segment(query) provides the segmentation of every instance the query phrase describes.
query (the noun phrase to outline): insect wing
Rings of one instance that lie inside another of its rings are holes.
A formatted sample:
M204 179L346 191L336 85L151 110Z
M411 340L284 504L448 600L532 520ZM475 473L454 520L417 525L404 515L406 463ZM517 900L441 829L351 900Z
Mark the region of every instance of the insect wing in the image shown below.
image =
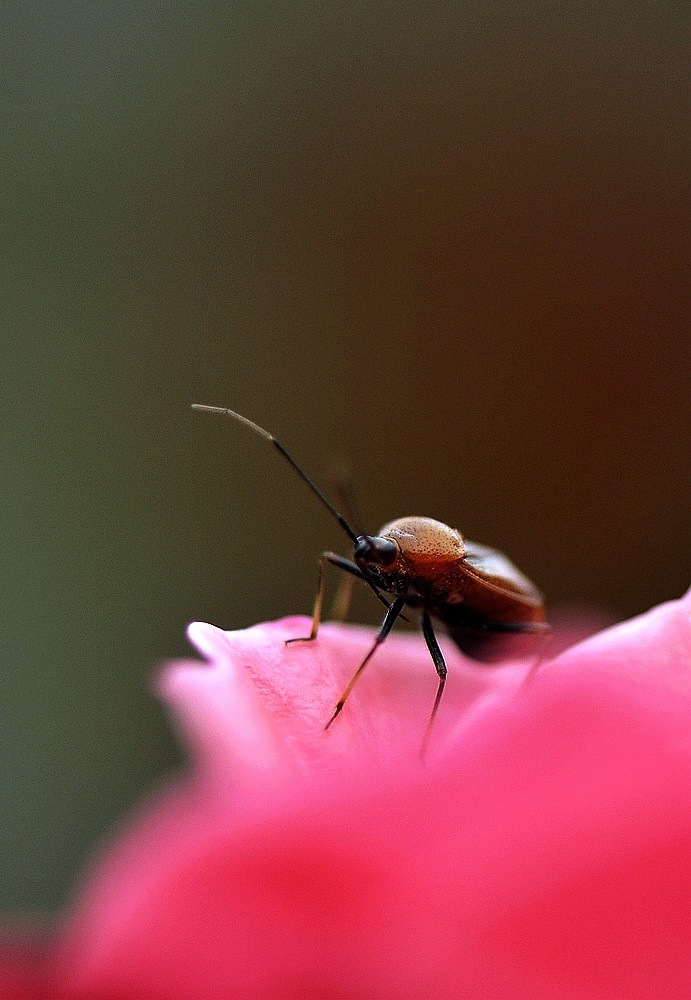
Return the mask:
M533 605L543 605L543 597L531 581L501 552L490 547L465 539L465 552L464 561L475 577L488 587L507 596L517 597L526 603Z

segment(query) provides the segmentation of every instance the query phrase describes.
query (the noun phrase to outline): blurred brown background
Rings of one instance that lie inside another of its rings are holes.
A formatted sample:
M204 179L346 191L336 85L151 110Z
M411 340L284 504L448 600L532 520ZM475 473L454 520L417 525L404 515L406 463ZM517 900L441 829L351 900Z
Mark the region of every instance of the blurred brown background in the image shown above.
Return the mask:
M400 514L426 513L508 553L556 602L587 601L625 617L683 593L689 581L689 191L688 14L683 6L554 5L533 16L509 6L434 3L408 13L396 5L156 4L146 0L134 7L10 5L2 41L6 236L2 379L2 692L0 706L0 903L8 913L39 911L62 904L93 844L181 755L146 687L156 661L185 652L184 626L197 617L230 628L311 609L318 552L348 542L275 454L239 426L189 411L191 401L233 406L276 433L321 483L335 460L350 463L369 530ZM379 617L365 600L357 615Z

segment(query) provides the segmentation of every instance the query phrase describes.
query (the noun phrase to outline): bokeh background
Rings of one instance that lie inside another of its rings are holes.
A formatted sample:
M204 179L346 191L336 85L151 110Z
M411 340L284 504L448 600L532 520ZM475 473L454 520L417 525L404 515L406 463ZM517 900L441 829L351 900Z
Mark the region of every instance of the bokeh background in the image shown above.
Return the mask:
M233 406L275 432L322 484L336 462L350 465L369 530L402 513L430 514L507 553L545 590L552 605L582 601L625 617L683 593L689 581L689 165L688 12L683 5L428 3L417 8L385 3L139 3L8 4L2 16L3 283L0 778L0 908L12 914L50 912L68 900L82 864L113 823L184 759L149 688L157 661L187 652L183 628L193 618L232 628L312 608L317 553L347 540L269 448L232 422L190 413L191 401ZM379 610L363 599L356 616L375 622Z

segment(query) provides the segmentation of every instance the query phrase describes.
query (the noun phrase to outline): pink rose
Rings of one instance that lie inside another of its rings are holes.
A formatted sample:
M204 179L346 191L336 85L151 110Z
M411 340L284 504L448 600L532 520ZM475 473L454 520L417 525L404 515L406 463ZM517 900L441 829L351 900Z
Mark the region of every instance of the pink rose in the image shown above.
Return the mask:
M209 662L174 662L159 682L193 752L191 777L166 790L113 844L91 873L70 918L45 962L9 960L0 976L0 996L154 1000L158 998L266 1000L296 998L505 998L509 1000L688 1000L691 996L691 594L583 641L542 666L530 685L519 687L525 664L481 669L444 642L450 678L424 766L417 755L436 687L436 675L420 637L394 635L379 649L331 731L323 731L339 693L373 639L371 630L325 625L315 643L284 645L283 639L308 632L307 619L294 618L229 634L199 622L189 627L190 639Z

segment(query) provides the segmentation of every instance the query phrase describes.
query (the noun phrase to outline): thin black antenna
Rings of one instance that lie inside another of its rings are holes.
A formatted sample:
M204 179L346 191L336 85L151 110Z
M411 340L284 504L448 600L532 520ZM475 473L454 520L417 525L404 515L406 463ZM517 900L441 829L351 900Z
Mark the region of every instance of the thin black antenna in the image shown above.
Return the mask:
M354 486L350 475L345 466L339 465L332 469L329 480L338 501L349 520L354 526L360 536L366 534L355 496Z
M226 415L241 423L272 444L277 450L288 462L321 502L337 520L343 529L353 542L357 542L358 536L342 514L338 512L325 496L301 468L277 438L255 423L242 415L228 408L224 408L199 404L192 404L192 409L199 411L220 415Z

